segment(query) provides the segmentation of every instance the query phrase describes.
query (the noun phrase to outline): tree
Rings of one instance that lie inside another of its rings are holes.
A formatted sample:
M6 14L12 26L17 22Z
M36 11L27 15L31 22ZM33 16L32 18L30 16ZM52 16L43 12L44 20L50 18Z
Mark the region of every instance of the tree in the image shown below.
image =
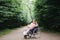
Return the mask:
M59 28L60 24L60 20L59 22L60 18L60 0L36 0L35 6L36 5L35 9L37 14L36 13L36 17L39 17L37 19L39 20L39 24L43 26L43 27L51 30L60 31L60 26Z
M25 22L20 19L19 18L21 17L19 17L21 13L21 7L20 9L21 1L22 0L0 0L0 29L11 28L19 27L21 24L21 23Z

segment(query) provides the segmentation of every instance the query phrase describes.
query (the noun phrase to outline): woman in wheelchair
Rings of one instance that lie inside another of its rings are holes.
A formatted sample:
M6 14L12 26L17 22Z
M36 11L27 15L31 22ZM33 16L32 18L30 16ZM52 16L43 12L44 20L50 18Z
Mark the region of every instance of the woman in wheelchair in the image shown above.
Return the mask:
M33 20L32 23L27 26L27 30L26 31L28 32L25 32L24 38L27 38L27 36L31 37L33 35L36 33L37 33L38 29L38 26L37 21Z

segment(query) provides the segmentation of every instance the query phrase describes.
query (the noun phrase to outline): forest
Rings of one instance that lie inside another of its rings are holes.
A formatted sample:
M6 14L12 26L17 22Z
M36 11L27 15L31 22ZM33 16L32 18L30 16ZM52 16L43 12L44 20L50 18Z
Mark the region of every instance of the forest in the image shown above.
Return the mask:
M21 26L25 26L30 23L33 19L36 19L39 25L39 27L45 28L44 29L44 30L46 29L49 30L53 31L51 30L55 31L60 32L60 0L0 0L0 31L6 29L8 29L17 28Z

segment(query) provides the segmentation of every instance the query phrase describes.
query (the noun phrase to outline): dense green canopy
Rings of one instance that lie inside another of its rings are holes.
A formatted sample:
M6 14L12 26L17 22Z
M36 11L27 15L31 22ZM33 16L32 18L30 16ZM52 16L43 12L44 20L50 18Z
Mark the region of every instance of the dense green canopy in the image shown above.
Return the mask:
M19 27L19 26L28 24L29 23L33 20L31 19L36 19L38 22L40 27L41 25L43 28L57 31L60 31L60 0L0 0L0 29L11 28Z
M36 15L37 18L35 19L38 19L39 25L45 28L52 30L60 31L60 0L36 0L35 7L36 5L35 9L36 11L34 12L38 13Z
M21 12L21 6L20 8L21 2L21 0L0 0L0 29L11 28L18 27L22 24L23 26L24 22L20 16Z

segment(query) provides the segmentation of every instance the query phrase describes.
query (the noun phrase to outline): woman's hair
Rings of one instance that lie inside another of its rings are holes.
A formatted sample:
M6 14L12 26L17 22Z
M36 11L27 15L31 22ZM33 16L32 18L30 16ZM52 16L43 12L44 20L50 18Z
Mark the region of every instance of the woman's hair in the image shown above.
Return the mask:
M37 21L34 19L32 19L32 20L29 24L33 22L33 21Z
M35 18L34 20L33 18L32 22L36 22Z

